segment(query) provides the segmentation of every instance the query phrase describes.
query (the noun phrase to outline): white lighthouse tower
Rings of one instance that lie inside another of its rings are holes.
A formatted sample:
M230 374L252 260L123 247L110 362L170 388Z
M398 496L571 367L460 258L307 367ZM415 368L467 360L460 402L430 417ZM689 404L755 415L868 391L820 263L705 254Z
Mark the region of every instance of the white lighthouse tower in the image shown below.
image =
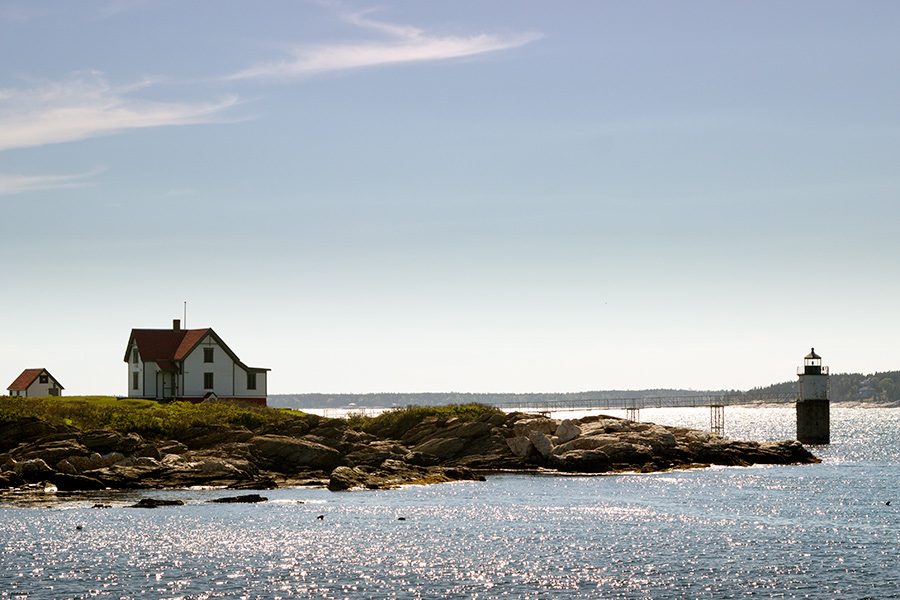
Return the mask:
M799 397L796 404L797 428L797 441L808 444L828 444L830 440L829 374L828 366L822 366L821 357L815 353L814 349L805 357L803 367L798 369L799 381Z

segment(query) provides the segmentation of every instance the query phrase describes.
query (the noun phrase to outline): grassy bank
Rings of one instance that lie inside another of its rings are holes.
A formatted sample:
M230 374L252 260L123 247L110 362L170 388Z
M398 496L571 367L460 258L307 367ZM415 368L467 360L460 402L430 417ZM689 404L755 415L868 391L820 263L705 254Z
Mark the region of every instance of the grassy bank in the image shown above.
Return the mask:
M0 400L0 423L16 420L25 417L35 417L59 425L71 425L83 430L107 428L126 432L134 432L151 439L162 439L175 438L191 427L209 425L244 426L250 428L291 417L291 411L269 408L234 402L216 402L201 404L182 402L161 403L153 400L135 399L119 399L111 397L63 397L29 398L2 396Z

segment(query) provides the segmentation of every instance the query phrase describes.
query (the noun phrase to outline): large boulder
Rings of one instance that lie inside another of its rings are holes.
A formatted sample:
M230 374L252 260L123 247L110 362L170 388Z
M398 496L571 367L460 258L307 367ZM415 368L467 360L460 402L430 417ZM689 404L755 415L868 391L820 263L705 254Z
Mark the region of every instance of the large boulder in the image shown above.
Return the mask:
M514 422L513 429L515 435L521 435L528 436L531 432L535 431L543 433L548 436L554 435L559 426L559 422L555 420L547 418L535 417L532 415L520 415L520 418Z
M698 462L706 462L713 464L735 466L743 466L751 464L785 464L819 462L799 441L787 440L760 443L756 442L719 438L701 446L697 452Z
M341 457L338 451L333 448L302 438L295 438L277 435L263 435L253 437L249 441L262 461L272 470L284 473L295 473L305 469L332 470L340 463Z
M415 451L411 451L404 455L402 460L411 465L425 467L435 466L442 462L440 458L432 454Z
M52 435L61 433L73 435L79 432L77 428L65 425L57 426L53 425L48 422L35 417L25 417L12 421L0 422L0 452L5 452L24 442L29 442Z
M35 458L39 458L50 464L55 464L71 456L85 456L89 454L89 450L75 439L67 439L51 441L44 441L45 438L28 444L23 445L15 449L10 455L21 461Z
M200 473L229 476L235 476L239 478L246 478L246 473L228 461L214 458L209 458L198 463L190 465Z
M563 443L568 442L580 436L582 432L581 428L570 419L565 419L560 424L555 431L555 435L558 440L558 443Z
M112 489L147 489L157 487L183 487L194 484L194 481L187 482L176 476L177 472L173 470L167 470L156 467L114 465L90 471L90 477L102 482L105 487Z
M456 417L436 416L425 419L405 432L399 440L403 443L412 447L416 451L434 455L446 460L459 456L489 451L494 443L491 441L493 426L489 420L466 421Z
M89 450L103 454L107 454L111 452L130 453L138 447L145 443L142 437L135 433L130 433L126 435L116 431L107 429L99 429L82 432L79 436L79 442Z
M328 485L329 491L342 491L365 486L368 476L366 472L357 467L337 466L331 473Z
M376 466L388 459L402 459L410 452L406 447L398 443L390 441L381 441L377 440L369 443L362 443L358 442L351 445L348 452L344 455L344 459L347 464L351 466L367 465L372 466Z
M255 435L249 429L242 427L233 427L225 425L205 425L190 428L180 436L180 441L186 445L189 449L196 449L211 448L231 443L248 442Z
M49 475L48 481L57 486L58 491L87 491L102 490L106 488L106 485L98 479L86 476L58 472Z
M572 450L558 455L554 455L551 461L552 465L560 470L569 472L592 473L601 473L610 471L612 467L612 462L607 454L601 450L592 450Z
M25 481L31 483L35 483L46 480L49 476L55 472L43 459L37 458L34 458L19 462L14 465L14 472L18 475Z
M528 435L528 439L540 455L545 458L551 455L553 451L553 445L551 440L546 433L536 430L531 430Z
M176 440L166 440L156 444L157 452L163 457L170 454L177 455L182 455L188 452L189 448L184 444Z
M434 437L415 446L412 450L416 452L435 456L442 460L447 460L456 456L467 446L467 439L456 437Z
M0 475L0 490L19 487L25 485L26 482L18 475L13 471L3 471Z
M492 428L489 423L478 421L458 421L447 428L446 435L466 439L470 439L482 437L489 434Z
M134 450L133 454L134 458L150 458L156 460L160 460L163 455L157 446L149 443L145 443Z
M780 440L782 441L764 442L760 444L760 448L761 456L757 459L757 463L762 464L783 464L786 462L793 464L799 464L813 462L821 462L804 447L803 444L796 440Z
M65 461L70 465L78 472L83 472L110 466L111 463L107 463L99 453L94 452L86 456L69 456Z
M557 445L554 449L554 454L562 454L574 450L591 450L599 448L622 441L621 436L606 434L600 434L598 435L584 435L562 444Z
M506 439L506 442L511 452L517 457L524 458L533 452L534 447L529 438L526 436L518 435L520 436L514 436Z
M643 445L626 442L618 442L602 446L602 451L609 459L614 464L619 464L625 466L641 466L653 460L654 456L649 447Z

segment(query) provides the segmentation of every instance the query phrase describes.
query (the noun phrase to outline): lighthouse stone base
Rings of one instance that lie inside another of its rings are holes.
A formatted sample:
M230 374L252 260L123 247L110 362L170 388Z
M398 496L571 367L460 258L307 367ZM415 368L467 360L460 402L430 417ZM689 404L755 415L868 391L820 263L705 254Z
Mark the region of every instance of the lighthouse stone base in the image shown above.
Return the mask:
M830 444L830 408L828 399L809 399L807 400L798 400L796 406L797 440L805 444Z

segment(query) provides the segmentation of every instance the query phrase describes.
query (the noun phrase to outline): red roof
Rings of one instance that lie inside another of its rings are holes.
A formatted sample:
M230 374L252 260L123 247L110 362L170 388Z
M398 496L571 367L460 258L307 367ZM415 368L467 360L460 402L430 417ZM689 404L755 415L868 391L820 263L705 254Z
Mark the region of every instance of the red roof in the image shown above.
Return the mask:
M173 358L176 360L182 360L190 351L210 330L208 327L207 329L191 330L186 330L185 334L178 347Z
M60 389L64 389L44 368L39 368L35 369L25 369L22 373L6 390L26 390L38 377L42 373L46 372L49 377L57 384Z
M165 361L180 360L211 330L208 328L195 330L153 329L132 329L132 337L138 349L142 361ZM126 355L125 361L130 360Z
M141 359L145 362L155 362L161 370L178 371L177 361L182 361L200 342L207 334L211 335L218 345L237 363L247 370L260 371L268 371L268 369L246 367L240 360L211 328L190 330L162 329L133 329L126 353L130 352L133 343L137 348ZM132 357L127 353L123 360L130 362Z

